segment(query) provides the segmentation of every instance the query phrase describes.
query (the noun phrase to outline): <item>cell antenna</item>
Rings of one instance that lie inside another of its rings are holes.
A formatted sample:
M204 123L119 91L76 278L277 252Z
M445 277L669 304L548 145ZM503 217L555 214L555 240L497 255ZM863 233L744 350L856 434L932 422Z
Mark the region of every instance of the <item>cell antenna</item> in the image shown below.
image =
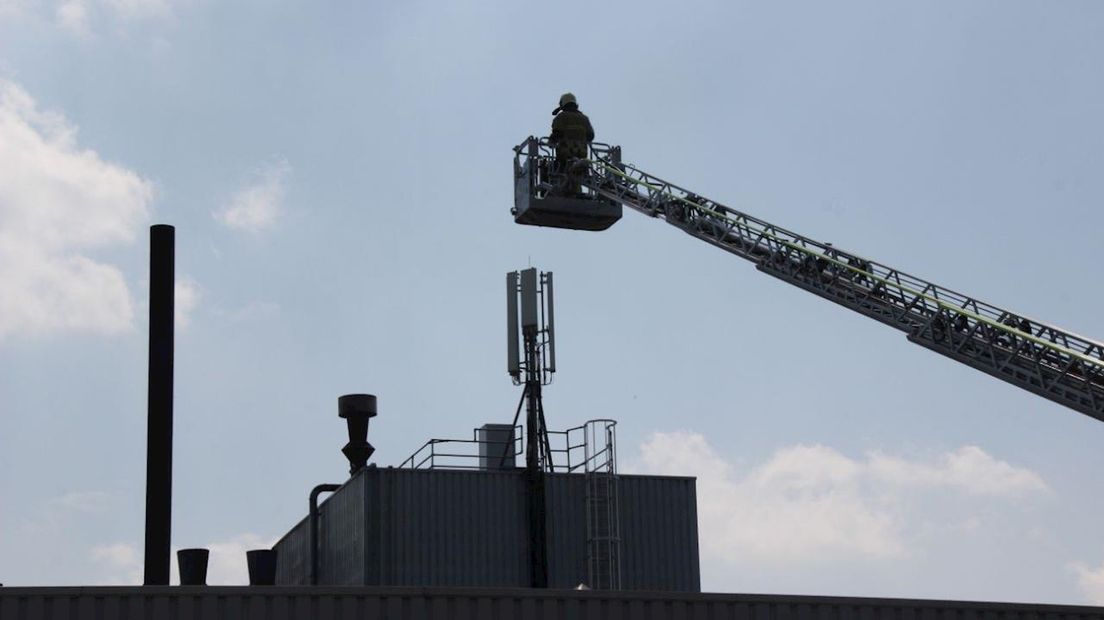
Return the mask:
M553 292L553 276L551 272L542 273L533 267L517 272L509 272L506 277L507 299L507 370L515 385L524 386L512 426L517 426L523 404L526 409L526 472L530 545L531 586L538 588L548 587L544 472L553 470L552 455L547 433L541 395L542 387L551 383L555 367Z
M518 272L511 272L506 275L507 301L507 370L516 385L525 385L534 380L540 385L549 385L556 370L553 289L553 274L549 272L538 272L536 268L529 268Z

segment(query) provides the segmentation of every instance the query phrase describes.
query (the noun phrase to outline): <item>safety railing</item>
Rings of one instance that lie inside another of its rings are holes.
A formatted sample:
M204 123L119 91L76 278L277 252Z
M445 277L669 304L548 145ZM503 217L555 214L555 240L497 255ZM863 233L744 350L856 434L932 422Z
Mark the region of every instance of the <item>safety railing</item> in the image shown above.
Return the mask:
M524 427L519 425L514 427L513 437L506 441L480 439L480 429L473 429L472 439L430 439L400 464L400 468L421 469L502 469L503 459L523 467L524 441ZM551 459L547 466L547 471L562 473L585 473L614 468L616 456L612 430L616 424L614 420L598 419L562 431L548 430Z
M401 464L399 468L422 469L465 469L470 470L493 469L501 469L504 462L516 462L516 457L524 453L524 445L522 441L523 427L518 425L513 428L512 437L506 441L481 439L479 435L481 429L473 429L473 439L430 439Z
M583 473L596 470L606 466L616 458L614 445L606 442L606 429L612 430L616 424L615 420L603 419L595 419L578 426L561 431L548 431L552 457L551 471L567 473Z
M547 139L531 136L514 148L514 179L530 179L529 193L537 198L542 198L558 190L562 190L568 182L568 172L579 181L591 174L590 162L597 158L610 162L612 154L618 147L603 143L593 142L589 147L590 158L573 161L565 166L555 159L555 145ZM583 191L593 193L586 183L583 183Z

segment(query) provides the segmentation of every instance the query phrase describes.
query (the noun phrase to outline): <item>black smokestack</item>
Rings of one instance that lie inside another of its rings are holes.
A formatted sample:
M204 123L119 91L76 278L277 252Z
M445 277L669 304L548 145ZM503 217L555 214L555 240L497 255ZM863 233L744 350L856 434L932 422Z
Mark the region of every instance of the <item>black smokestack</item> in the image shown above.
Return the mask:
M175 229L168 225L155 225L150 228L150 266L147 467L144 578L144 585L169 585L170 568L173 406L174 318L174 261Z

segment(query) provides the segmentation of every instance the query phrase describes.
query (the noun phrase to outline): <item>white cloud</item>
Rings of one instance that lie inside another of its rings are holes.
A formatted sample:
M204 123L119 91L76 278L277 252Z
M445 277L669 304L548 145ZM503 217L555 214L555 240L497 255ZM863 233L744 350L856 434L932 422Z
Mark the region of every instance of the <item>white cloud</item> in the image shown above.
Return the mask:
M89 9L87 0L66 0L59 4L55 12L55 18L57 25L68 31L81 36L88 36L90 32L88 20L89 16Z
M191 323L192 314L201 299L201 289L195 281L187 277L181 277L176 280L174 288L174 321L177 328L186 329Z
M1104 605L1104 564L1096 568L1092 568L1080 563L1070 564L1070 568L1076 573L1078 588L1081 593L1090 604L1097 605Z
M1005 462L997 460L976 446L964 446L953 452L943 455L937 464L916 463L878 453L871 454L869 462L870 473L875 477L891 484L932 487L941 486L958 488L973 493L987 495L1015 496L1038 491L1046 491L1047 487L1042 478L1032 471L1015 467Z
M249 584L246 551L256 549L269 549L275 543L275 539L266 539L250 532L234 536L227 540L212 542L204 546L209 550L208 568L206 581L208 585L245 585ZM132 585L141 584L143 577L143 557L138 545L127 543L94 546L89 552L90 559L98 565L101 585ZM170 571L170 584L180 583L176 554L178 548L173 548Z
M265 165L255 172L249 183L234 194L228 204L214 214L215 219L229 228L250 233L257 233L270 228L274 225L282 209L282 203L285 192L286 179L292 169L286 160L281 159Z
M998 460L972 445L941 456L934 464L903 459L875 453L856 460L823 445L796 445L777 450L768 460L743 472L737 472L700 434L680 431L669 433L654 433L641 447L639 458L628 467L645 473L693 475L698 478L699 517L703 557L724 562L751 557L760 562L814 561L826 557L857 556L877 559L907 556L910 552L908 524L897 509L904 494L918 486L975 495L1012 497L1047 489L1041 478L1035 473Z
M242 585L249 584L246 551L256 549L269 549L277 541L270 539L266 540L254 534L248 533L233 537L229 540L209 543L210 555L208 573L208 583L212 585Z
M89 251L132 242L146 219L153 194L152 185L130 169L104 161L96 152L77 146L76 129L57 113L40 110L29 94L12 82L0 80L0 341L11 334L79 330L116 334L129 328L134 315L128 288L119 268L90 258Z
M135 545L123 543L94 546L89 553L90 559L98 565L100 577L95 585L140 585L143 580L143 569L141 553Z

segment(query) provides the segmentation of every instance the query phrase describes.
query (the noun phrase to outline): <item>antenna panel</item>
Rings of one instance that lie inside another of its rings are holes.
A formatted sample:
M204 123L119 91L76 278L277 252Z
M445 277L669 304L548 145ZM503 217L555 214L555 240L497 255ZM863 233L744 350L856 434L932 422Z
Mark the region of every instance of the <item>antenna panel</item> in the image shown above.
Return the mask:
M546 272L544 282L547 324L546 328L547 334L548 350L549 356L547 370L550 372L556 372L555 343L554 317L553 276L552 272Z
M539 328L538 316L537 293L537 271L534 267L520 271L521 287L521 323L523 330L528 327Z
M508 373L516 379L520 374L519 344L518 329L518 305L517 301L518 279L518 272L511 272L506 275L507 303L507 341Z

